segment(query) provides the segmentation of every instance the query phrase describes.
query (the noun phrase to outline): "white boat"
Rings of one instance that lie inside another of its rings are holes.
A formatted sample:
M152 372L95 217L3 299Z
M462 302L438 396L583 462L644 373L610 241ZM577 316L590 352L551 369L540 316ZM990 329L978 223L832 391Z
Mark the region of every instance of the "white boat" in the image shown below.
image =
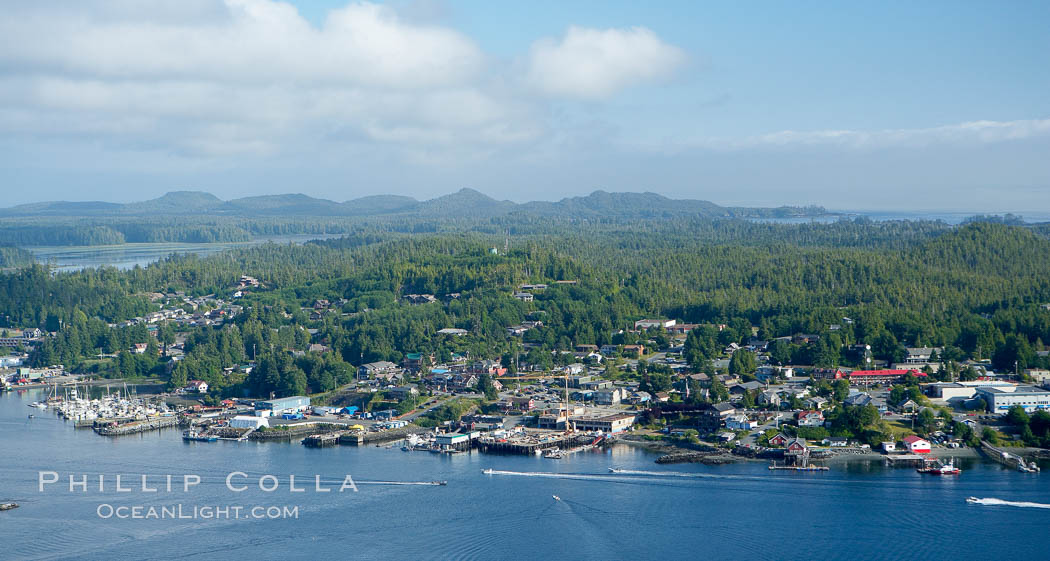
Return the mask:
M493 472L494 471L490 468L485 468L487 469L483 469L483 473L486 474L492 474Z
M966 498L966 502L969 503L979 503L980 499L976 497L972 496Z
M553 499L556 501L561 501L561 499L560 497L556 495L552 495Z
M44 403L38 402L34 402L30 404L27 405L30 407L41 409L46 409L47 407L48 406Z

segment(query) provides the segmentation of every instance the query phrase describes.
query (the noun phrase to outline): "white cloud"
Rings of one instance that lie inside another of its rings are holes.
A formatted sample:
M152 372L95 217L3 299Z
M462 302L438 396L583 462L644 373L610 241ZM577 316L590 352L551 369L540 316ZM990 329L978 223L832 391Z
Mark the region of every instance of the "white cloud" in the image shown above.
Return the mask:
M643 27L624 29L593 29L573 26L569 28L564 37L559 40L547 38L538 41L532 45L528 63L527 81L545 95L586 99L606 98L627 87L667 78L686 61L686 56L682 50L664 42L652 31Z
M521 142L542 133L540 106L511 94L486 72L492 63L472 40L453 29L402 20L391 8L362 2L331 11L321 27L312 26L289 4L271 0L227 0L145 3L81 2L56 6L29 4L12 8L0 22L0 134L87 137L122 146L147 146L186 155L224 156L243 153L266 154L336 139L404 144L405 150L467 150L470 146Z
M937 144L959 144L992 143L1050 135L1050 119L999 121L984 120L927 128L899 129L888 129L871 131L845 130L795 131L789 130L751 137L736 141L708 141L707 145L737 148L768 146L784 146L829 145L860 149L899 147L916 147Z

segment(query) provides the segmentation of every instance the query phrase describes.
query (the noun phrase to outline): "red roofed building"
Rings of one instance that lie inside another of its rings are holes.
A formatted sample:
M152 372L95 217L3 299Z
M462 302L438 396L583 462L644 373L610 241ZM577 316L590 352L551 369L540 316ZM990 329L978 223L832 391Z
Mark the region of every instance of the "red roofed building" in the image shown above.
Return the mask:
M849 373L849 379L851 384L858 385L863 385L879 383L884 383L900 381L906 378L909 374L918 377L926 377L925 373L921 371L913 369L883 369L881 370L858 370Z
M903 442L910 452L918 454L927 454L931 452L931 445L928 441L917 436L911 435L903 438Z

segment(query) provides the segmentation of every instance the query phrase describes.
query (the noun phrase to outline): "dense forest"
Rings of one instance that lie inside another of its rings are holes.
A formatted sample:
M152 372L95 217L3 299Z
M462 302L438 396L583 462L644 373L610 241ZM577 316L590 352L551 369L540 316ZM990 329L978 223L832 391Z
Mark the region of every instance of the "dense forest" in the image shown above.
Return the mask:
M256 394L325 391L349 379L354 365L377 360L399 361L408 352L434 353L439 360L458 353L548 368L575 344L629 344L667 335L624 332L636 318L665 317L702 325L686 341L686 356L697 369L708 369L725 344L750 340L753 326L764 340L801 333L820 334L819 341L801 345L781 342L774 346L774 360L824 366L849 364L848 344L869 343L877 360L899 361L905 346L944 346L944 360L991 359L999 370L1048 365L1039 352L1050 339L1050 313L1041 305L1050 301L1050 242L1028 228L994 221L975 221L955 228L937 222L874 222L860 219L823 224L769 224L741 220L579 221L505 216L476 231L414 233L361 229L346 236L297 246L270 243L202 258L185 254L124 272L109 268L59 274L39 265L0 275L0 327L39 327L55 333L32 357L36 364L60 363L122 374L160 373L174 381L203 378L217 388ZM240 275L256 276L263 284L237 301L246 311L221 327L187 328L187 360L172 368L154 354L124 356L130 344L144 341L163 346L169 335L151 337L142 326L120 327L119 323L159 308L148 294L181 292L229 298ZM526 303L511 296L522 282L549 284ZM543 322L520 337L508 336L506 328L530 319ZM339 302L331 311L311 320L311 307L316 300ZM259 367L245 376L230 369L255 356ZM403 299L408 294L435 294L433 303L412 304ZM459 338L437 333L451 326L469 331ZM106 364L91 357L116 352L122 359ZM311 343L323 344L331 352L305 352Z

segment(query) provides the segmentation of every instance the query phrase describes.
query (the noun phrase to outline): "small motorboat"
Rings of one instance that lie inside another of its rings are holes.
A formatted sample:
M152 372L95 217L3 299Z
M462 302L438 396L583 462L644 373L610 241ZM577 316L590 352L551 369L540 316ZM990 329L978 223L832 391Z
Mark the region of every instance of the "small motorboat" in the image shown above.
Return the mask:
M973 504L975 503L979 503L980 499L976 497L972 496L966 498L966 502L969 503Z
M490 468L485 468L487 469L483 469L483 474L489 474L489 475L493 474L493 470Z
M29 413L28 418L31 419L35 418L35 415L34 414L30 414Z
M20 507L17 503L10 502L8 503L0 503L0 511L5 511Z
M556 501L561 501L561 499L560 497L556 495L552 495L553 499Z

